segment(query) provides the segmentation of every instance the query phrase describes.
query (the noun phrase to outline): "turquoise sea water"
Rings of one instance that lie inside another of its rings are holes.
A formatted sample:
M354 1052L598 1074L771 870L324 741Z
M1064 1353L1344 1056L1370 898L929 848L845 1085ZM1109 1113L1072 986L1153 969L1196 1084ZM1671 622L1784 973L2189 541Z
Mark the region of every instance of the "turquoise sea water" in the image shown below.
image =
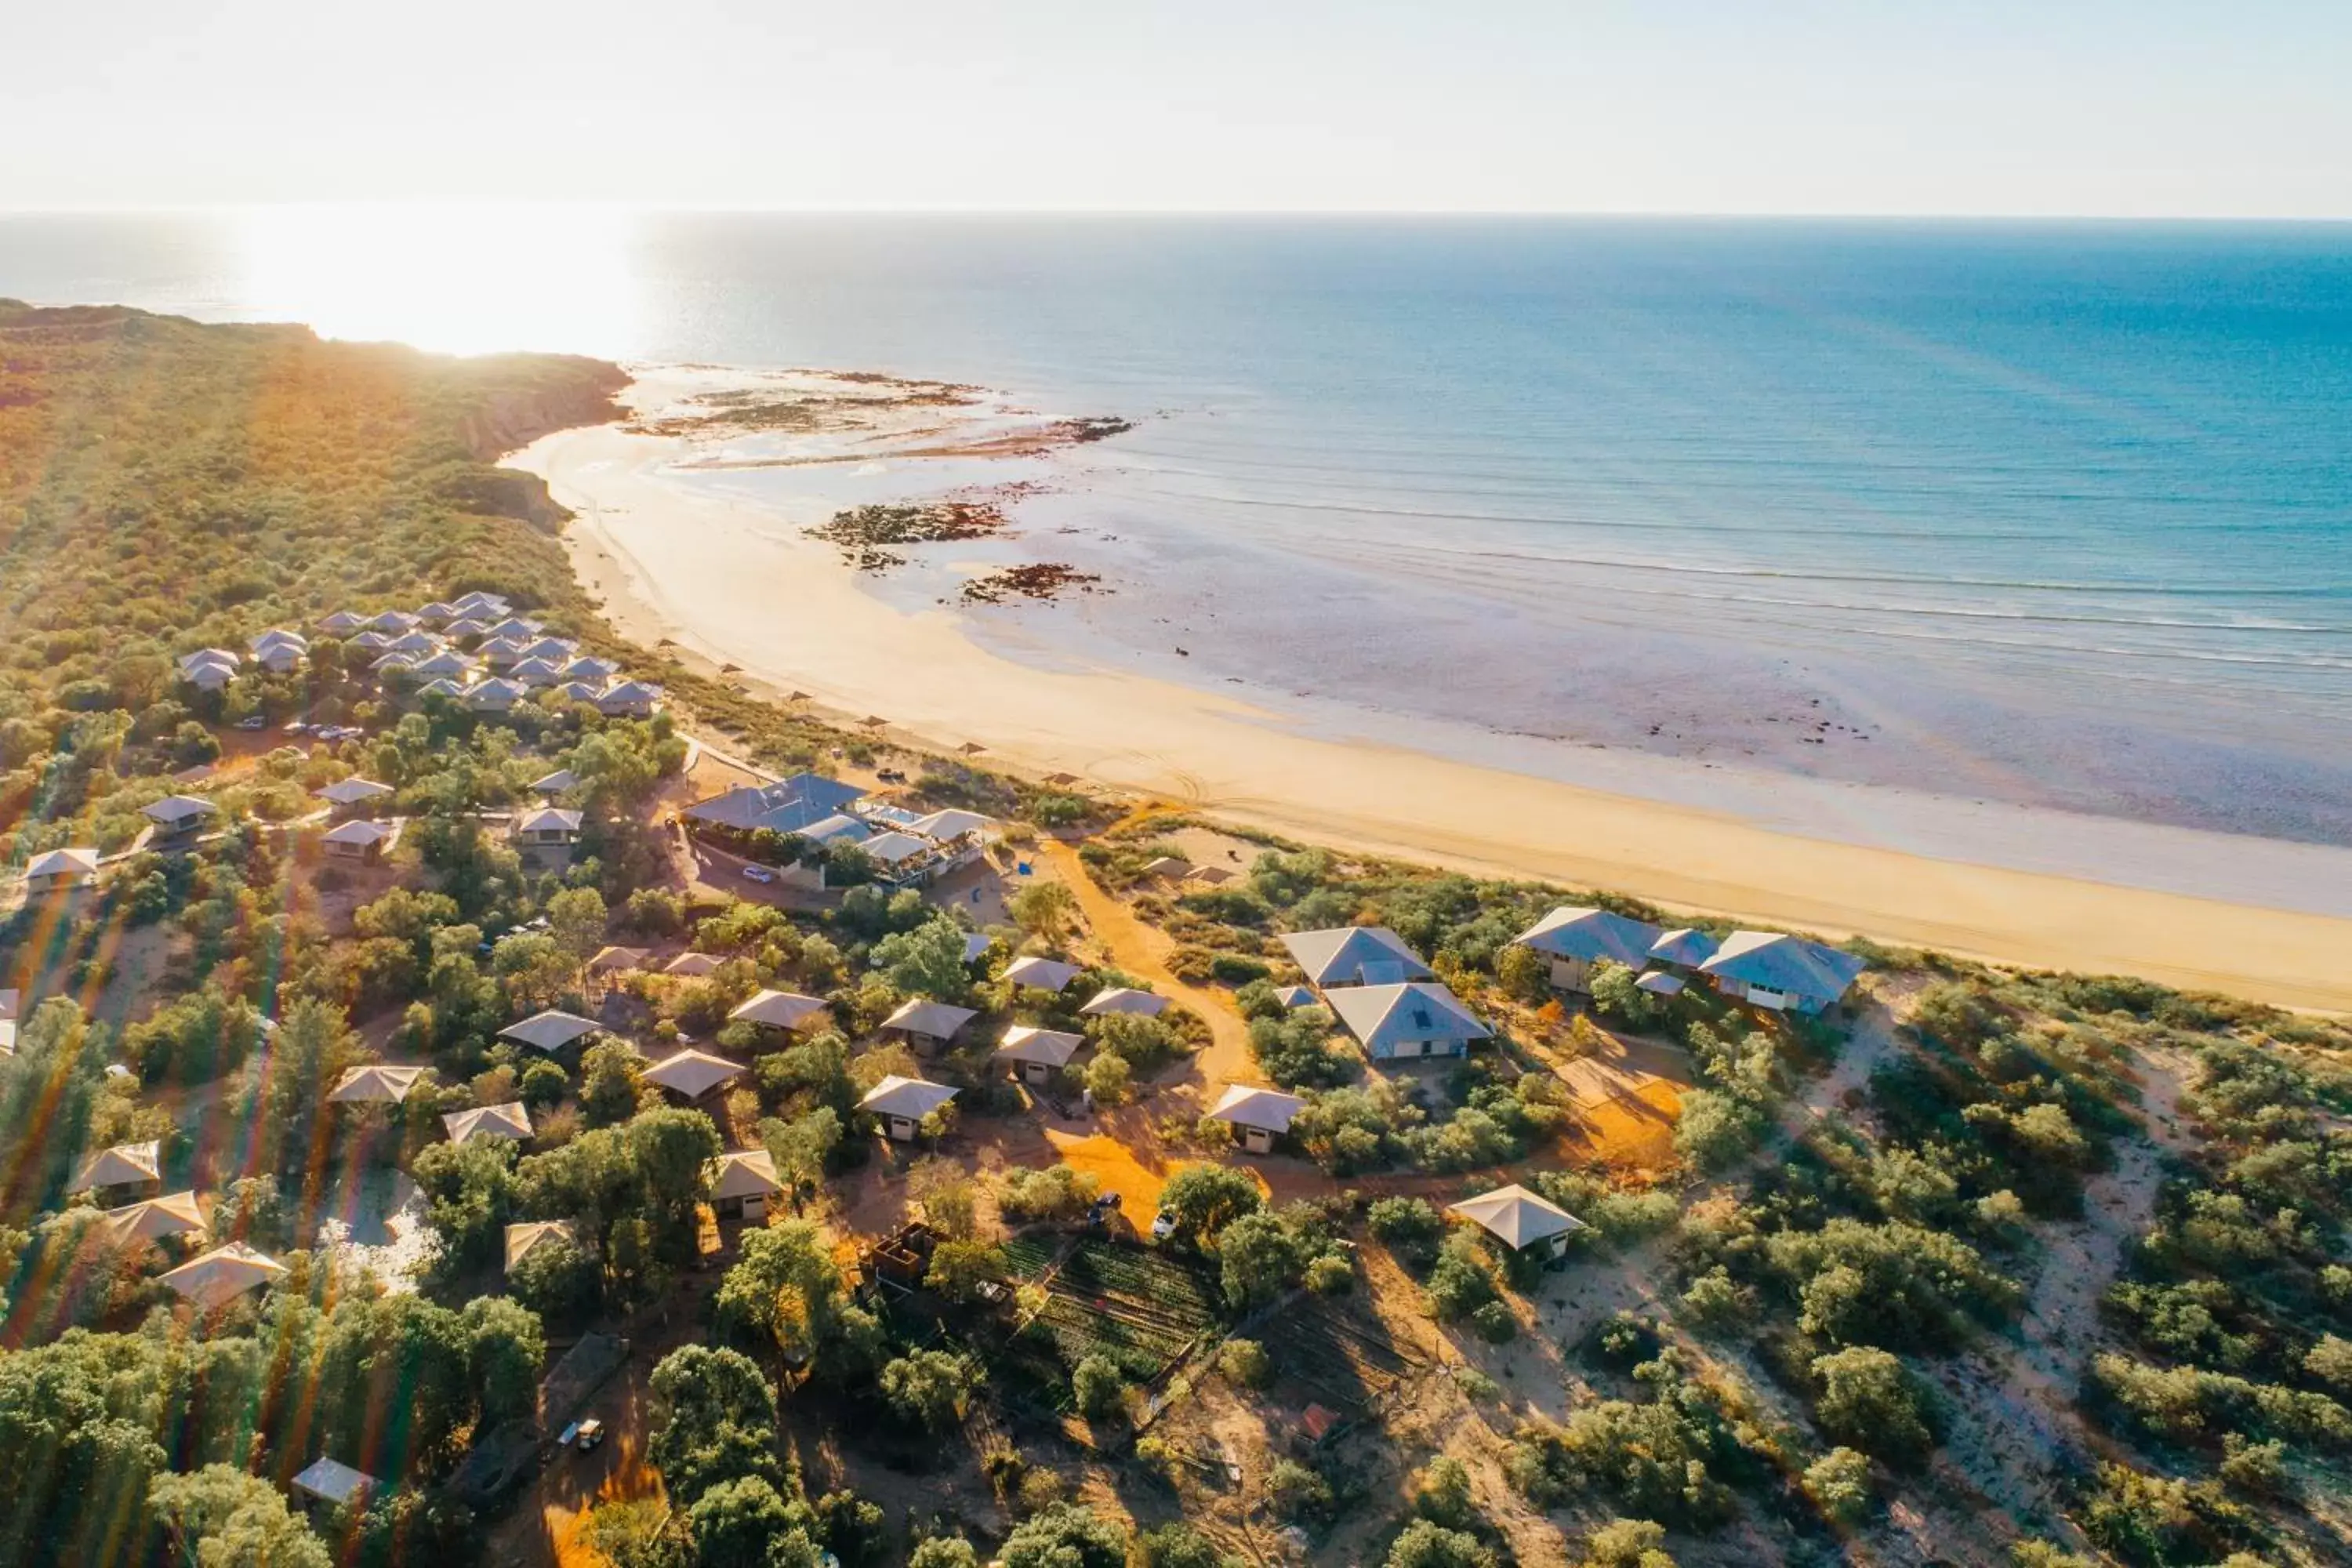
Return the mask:
M336 267L336 241L228 218L0 218L0 293L47 300L114 299L212 317L304 317L336 333L404 337L432 346L561 348L634 359L877 369L986 383L1052 412L1137 417L1134 433L1080 453L1025 514L1045 554L1102 571L1117 591L1094 605L987 615L1008 643L1520 732L2296 837L2352 844L2352 227L1570 221L667 217L522 226Z

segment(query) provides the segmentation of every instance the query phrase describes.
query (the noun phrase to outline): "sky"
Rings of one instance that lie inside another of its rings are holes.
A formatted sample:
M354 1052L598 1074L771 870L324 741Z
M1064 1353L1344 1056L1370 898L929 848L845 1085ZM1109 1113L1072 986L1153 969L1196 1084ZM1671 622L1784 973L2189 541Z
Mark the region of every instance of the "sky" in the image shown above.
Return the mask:
M13 0L5 10L9 81L0 107L0 209L37 210L321 202L532 200L703 208L1575 212L2352 217L2352 5L2322 0L419 0L367 7L298 0Z

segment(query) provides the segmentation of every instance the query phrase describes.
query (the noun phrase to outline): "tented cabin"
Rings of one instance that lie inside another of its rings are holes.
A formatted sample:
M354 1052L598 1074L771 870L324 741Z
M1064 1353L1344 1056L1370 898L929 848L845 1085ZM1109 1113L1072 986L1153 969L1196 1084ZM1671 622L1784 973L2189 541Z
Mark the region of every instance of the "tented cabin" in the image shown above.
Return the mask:
M920 1052L931 1053L948 1047L976 1015L975 1011L929 1000L914 999L901 1005L883 1023L882 1029L902 1035L911 1047Z
M1292 1122L1306 1103L1300 1097L1276 1090L1240 1085L1229 1086L1208 1114L1209 1119L1234 1126L1245 1151L1261 1154L1272 1152L1276 1142L1287 1133Z
M711 1202L718 1217L753 1219L764 1217L771 1198L783 1190L769 1151L762 1149L725 1152L711 1163L707 1173Z
M584 818L582 813L551 806L538 808L524 814L518 821L514 837L519 844L532 847L568 847L579 841Z
M396 823L360 819L343 823L331 829L322 837L321 843L326 853L332 857L371 864L378 862L399 839L401 830Z
M27 894L37 896L95 886L100 878L100 854L96 848L69 847L52 850L33 857L26 864L24 879Z
M954 1099L958 1091L954 1088L892 1074L883 1079L861 1100L860 1108L874 1116L892 1141L911 1142L919 1134L921 1121Z
M1029 1083L1041 1086L1050 1082L1055 1072L1066 1067L1087 1043L1083 1035L1016 1024L1006 1030L993 1056L1007 1064L1017 1077Z
M1662 934L1656 926L1597 908L1562 906L1556 909L1513 941L1549 959L1549 981L1556 989L1580 994L1590 993L1592 967L1606 960L1638 972L1647 963L1650 949Z
M1475 1222L1516 1252L1552 1260L1563 1256L1571 1235L1585 1228L1583 1223L1543 1197L1514 1184L1450 1205L1449 1212Z

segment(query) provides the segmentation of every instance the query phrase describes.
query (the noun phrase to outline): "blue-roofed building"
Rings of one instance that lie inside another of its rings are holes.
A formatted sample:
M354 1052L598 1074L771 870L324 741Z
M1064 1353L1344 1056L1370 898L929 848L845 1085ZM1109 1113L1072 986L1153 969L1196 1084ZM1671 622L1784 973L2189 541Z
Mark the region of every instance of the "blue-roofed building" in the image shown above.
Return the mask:
M746 832L766 829L779 833L800 833L845 811L866 793L859 787L806 772L765 786L742 786L686 807L685 816L698 824Z

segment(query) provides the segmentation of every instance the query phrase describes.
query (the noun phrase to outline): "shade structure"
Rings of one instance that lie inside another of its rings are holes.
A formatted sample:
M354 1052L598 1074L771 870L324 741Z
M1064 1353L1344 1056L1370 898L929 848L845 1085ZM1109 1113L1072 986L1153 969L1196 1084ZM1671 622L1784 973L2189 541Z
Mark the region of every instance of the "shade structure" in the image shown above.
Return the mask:
M499 1031L499 1037L514 1040L531 1048L551 1054L602 1026L594 1021L558 1010L549 1009L534 1015Z
M1271 1089L1242 1085L1230 1085L1208 1114L1210 1119L1240 1126L1258 1128L1276 1134L1286 1133L1297 1114L1304 1109L1305 1102L1300 1097Z
M287 1274L287 1267L243 1243L231 1242L163 1275L162 1282L200 1308L213 1309Z
M106 1211L106 1221L119 1241L152 1240L173 1235L197 1233L206 1228L195 1194L190 1190Z
M159 1142L152 1141L141 1143L119 1145L101 1151L86 1161L67 1190L71 1194L104 1187L161 1182Z
M1139 989L1116 986L1100 992L1080 1009L1082 1014L1094 1016L1128 1016L1156 1017L1169 1006L1168 999Z
M954 1099L958 1091L954 1088L898 1075L888 1075L861 1100L860 1108L872 1113L916 1121Z
M800 994L762 989L730 1012L730 1020L742 1021L781 1029L797 1029L818 1018L828 1005L823 999Z
M698 1100L743 1072L743 1067L728 1059L689 1048L683 1049L644 1069L643 1079L689 1100Z
M598 951L590 960L587 967L591 973L606 973L642 968L650 955L646 950L620 946L607 946Z
M690 978L705 977L715 972L723 961L716 956L700 952L690 952L678 954L663 966L663 973L669 975Z
M772 1194L783 1190L770 1153L764 1149L724 1152L711 1162L706 1172L710 1197L719 1200Z
M505 1269L509 1273L533 1251L549 1245L577 1245L576 1228L572 1221L566 1220L511 1224L506 1226L504 1238Z
M478 1137L514 1142L528 1141L532 1135L532 1127L525 1107L518 1101L499 1105L475 1109L446 1115L443 1119L452 1142L462 1143Z
M1058 1068L1066 1066L1087 1043L1083 1035L1016 1024L1006 1030L993 1056L1001 1059Z
M1449 1211L1475 1222L1516 1250L1549 1237L1585 1228L1583 1223L1558 1205L1515 1183L1451 1205Z
M327 1097L332 1103L395 1103L404 1100L413 1091L425 1070L422 1068L372 1064L347 1069Z
M1004 978L1021 986L1057 993L1065 989L1080 973L1079 966L1064 962L1032 956L1017 959L1004 971Z

